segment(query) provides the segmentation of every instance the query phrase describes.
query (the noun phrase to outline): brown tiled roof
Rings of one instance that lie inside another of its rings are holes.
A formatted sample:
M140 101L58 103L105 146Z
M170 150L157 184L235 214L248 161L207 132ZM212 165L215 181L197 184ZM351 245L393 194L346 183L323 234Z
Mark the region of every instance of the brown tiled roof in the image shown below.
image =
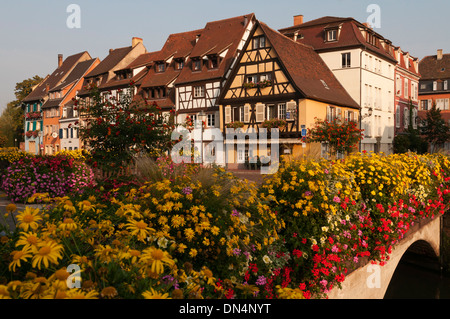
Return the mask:
M359 106L351 97L324 62L320 56L316 53L312 47L296 42L276 31L270 28L265 24L260 21L260 25L269 41L272 45L279 57L281 63L285 68L297 89L307 98L337 105L359 108Z
M352 18L325 17L306 22L299 25L281 29L279 31L287 36L292 37L295 32L298 32L299 36L296 41L304 44L311 45L317 52L328 50L337 50L348 47L364 47L368 50L393 62L396 62L392 48L389 46L383 46L378 39L375 45L369 44L362 34L359 28L362 28L376 35L376 37L390 43L390 41L386 39L368 27ZM338 41L328 42L324 41L325 37L325 28L334 26L340 26L341 30Z
M47 94L47 86L50 90L60 84L61 80L65 78L78 62L86 53L90 59L89 53L85 51L68 57L63 61L62 65L55 70L47 79L39 84L23 101L24 102L38 101L44 98Z
M111 51L107 57L88 74L87 73L86 77L94 77L108 72L118 64L133 48L134 47L130 46L128 47L118 48Z
M55 92L60 90L69 85L77 82L84 77L84 76L89 69L95 62L95 61L99 59L95 58L97 59L92 59L88 60L78 63L66 79L65 79L57 86L49 90L51 91L48 92Z
M437 60L437 55L427 56L422 59L419 63L419 69L421 76L421 80L427 80L450 79L450 54L444 54L441 60Z
M231 64L241 40L250 21L254 20L255 15L252 13L247 15L207 23L190 55L189 59L177 80L176 84L207 80L223 77ZM222 53L225 49L229 50L217 69L208 69L205 64L201 71L192 71L192 58L200 58L210 54Z

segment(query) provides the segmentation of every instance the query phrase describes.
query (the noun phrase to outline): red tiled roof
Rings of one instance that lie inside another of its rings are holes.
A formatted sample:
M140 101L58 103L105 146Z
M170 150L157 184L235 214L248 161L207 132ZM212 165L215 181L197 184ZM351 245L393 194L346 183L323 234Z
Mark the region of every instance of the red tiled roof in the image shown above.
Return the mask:
M446 79L450 78L450 54L444 54L441 60L437 60L437 55L427 56L422 59L419 63L419 69L421 76L421 80L431 80Z
M359 106L351 97L324 62L320 56L316 53L312 47L296 42L276 31L270 28L265 24L260 21L260 25L269 41L272 45L279 57L280 62L285 68L298 90L304 94L307 98L337 105L359 108Z
M254 20L255 15L252 12L251 14L207 23L190 55L190 59L186 64L178 78L176 84L207 80L223 77L230 66L241 40L250 21ZM201 58L209 54L218 54L223 52L228 49L228 51L224 58L217 69L208 69L205 64L200 71L192 71L192 58Z
M317 51L336 50L347 47L364 47L372 52L392 61L392 62L396 62L393 51L388 45L384 47L378 39L381 39L390 43L390 41L386 39L368 27L352 18L329 17L329 16L303 23L299 25L281 29L278 31L287 36L292 37L295 32L298 32L299 36L296 41L305 44L310 45ZM341 29L338 41L329 42L325 41L325 28L339 25ZM378 38L375 46L367 42L360 30L360 27L373 34Z
M60 84L61 80L67 77L69 73L79 61L85 54L90 58L89 52L84 51L70 56L65 59L60 67L59 67L49 76L36 87L23 101L24 102L38 101L44 98L47 94L47 86L51 90L56 86Z

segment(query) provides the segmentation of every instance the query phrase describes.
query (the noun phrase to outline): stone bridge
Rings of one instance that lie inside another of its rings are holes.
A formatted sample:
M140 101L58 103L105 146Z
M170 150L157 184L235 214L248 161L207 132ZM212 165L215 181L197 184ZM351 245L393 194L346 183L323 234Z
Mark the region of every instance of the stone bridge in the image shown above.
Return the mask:
M390 259L384 266L374 265L368 263L350 273L342 284L342 289L334 288L328 295L329 299L383 299L396 269L405 252L413 251L415 253L429 256L440 257L441 235L443 223L443 216L439 216L432 219L427 219L415 224L408 232L402 240L393 247Z

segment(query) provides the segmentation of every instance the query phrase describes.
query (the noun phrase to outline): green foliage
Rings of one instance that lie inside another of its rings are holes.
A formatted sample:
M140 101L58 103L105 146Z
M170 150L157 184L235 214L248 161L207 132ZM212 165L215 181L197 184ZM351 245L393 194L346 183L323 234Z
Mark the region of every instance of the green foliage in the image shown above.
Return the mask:
M431 152L435 151L450 139L450 128L442 117L440 110L436 108L436 104L434 103L431 109L427 111L426 120L423 130L424 135L426 135L427 139L431 145Z
M168 119L163 116L161 109L156 105L143 105L132 102L132 92L135 88L132 86L119 93L120 99L111 98L105 102L98 88L92 88L91 93L92 104L79 105L80 113L87 125L80 127L80 136L89 146L91 153L91 163L94 167L98 167L105 171L116 173L122 168L126 167L133 162L134 155L141 153L154 155L166 151L170 146L170 134L171 126Z

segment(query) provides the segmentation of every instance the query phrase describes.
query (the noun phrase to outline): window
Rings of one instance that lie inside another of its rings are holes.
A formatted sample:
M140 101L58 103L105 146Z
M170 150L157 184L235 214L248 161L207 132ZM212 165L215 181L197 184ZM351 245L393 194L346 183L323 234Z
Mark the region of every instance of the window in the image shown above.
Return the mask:
M253 39L253 49L257 49L266 47L266 40L265 36L258 36Z
M404 128L408 128L410 119L410 113L408 108L406 106L404 109Z
M164 72L165 70L165 63L157 63L156 66L156 70L159 74L159 72Z
M351 67L351 53L343 53L342 56L342 68L347 68Z
M215 114L207 114L207 126L210 127L215 127Z
M183 69L184 65L184 61L180 61L182 60L178 61L176 65L178 70L179 70Z
M377 40L375 35L371 33L368 33L367 40L367 42L371 44L372 45L376 46L376 42L377 44L376 40Z
M402 81L401 77L397 75L396 80L396 91L397 89L396 94L397 96L401 96L402 92Z
M219 57L217 56L211 56L209 60L209 64L211 70L212 69L218 68L219 64Z
M278 104L278 118L281 119L286 119L286 104L284 103L280 103L282 104Z
M334 30L327 30L326 33L326 40L329 42L333 41L337 41L337 29L332 29Z
M266 113L267 117L267 120L274 119L276 116L275 109L275 105L267 105L267 109Z
M407 98L409 97L409 83L408 79L405 78L404 81L404 97Z
M193 63L193 70L196 71L200 71L202 66L202 61L200 60L194 60Z
M400 111L400 107L399 104L396 108L396 113L395 117L396 121L396 127L399 128L400 128L400 119L401 121L400 117L401 117Z
M201 98L205 96L205 90L204 86L196 86L192 89L194 89L194 98Z
M437 81L433 81L433 91L436 91L437 89Z

